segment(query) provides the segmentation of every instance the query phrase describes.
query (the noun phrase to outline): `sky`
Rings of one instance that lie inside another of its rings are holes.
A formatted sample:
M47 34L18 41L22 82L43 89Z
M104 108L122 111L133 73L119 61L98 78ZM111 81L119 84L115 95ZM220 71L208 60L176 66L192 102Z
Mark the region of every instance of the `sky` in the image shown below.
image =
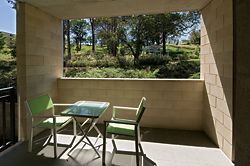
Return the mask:
M11 5L7 3L7 0L0 0L0 31L8 32L9 33L16 34L16 12L15 10L11 8Z

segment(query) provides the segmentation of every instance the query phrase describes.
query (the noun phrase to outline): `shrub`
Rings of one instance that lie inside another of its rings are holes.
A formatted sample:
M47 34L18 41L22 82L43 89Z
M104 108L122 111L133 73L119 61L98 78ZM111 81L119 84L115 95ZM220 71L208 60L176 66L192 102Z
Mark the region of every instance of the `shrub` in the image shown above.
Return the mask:
M178 61L180 62L170 63L160 68L158 74L157 72L157 77L160 78L188 78L193 74L199 72L199 64L195 62L191 61Z
M0 67L1 65L0 72L0 88L11 86L17 87L16 86L16 76L17 72L16 67L16 61L15 59L10 57L10 55L4 55L0 54L1 59L0 60Z
M89 68L85 70L84 71L76 68L75 68L65 71L65 76L67 77L71 77L90 78L156 78L156 72L157 74L158 70L151 71L147 70L141 70L137 69L133 70L134 69L127 70L119 68Z
M164 65L170 61L170 58L167 56L151 55L145 55L147 56L143 56L139 58L139 65L141 66L145 66L143 67L147 66L156 67Z
M120 69L121 68L128 69L129 68L133 68L134 66L134 62L133 57L129 56L118 56L118 61Z
M118 59L115 57L107 56L105 56L101 59L97 60L97 62L96 66L99 67L118 67L119 65Z
M192 74L189 78L192 79L200 79L200 72Z

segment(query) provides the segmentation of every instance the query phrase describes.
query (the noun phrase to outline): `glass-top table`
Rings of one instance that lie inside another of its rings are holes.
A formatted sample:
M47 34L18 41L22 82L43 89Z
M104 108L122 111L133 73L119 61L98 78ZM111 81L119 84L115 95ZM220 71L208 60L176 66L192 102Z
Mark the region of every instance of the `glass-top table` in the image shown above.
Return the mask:
M89 118L99 118L105 111L108 108L109 104L108 102L89 101L88 101L79 101L73 104L73 105L62 112L61 111L61 115L70 116L84 117Z
M62 116L72 116L75 121L77 125L81 131L83 135L77 144L72 148L71 149L68 154L70 154L83 140L85 138L87 139L88 143L94 150L98 156L99 158L100 156L95 147L91 142L87 136L90 131L94 128L98 133L97 139L102 135L98 128L95 125L98 121L101 116L102 116L109 106L110 104L109 102L89 101L79 101L75 103L62 112L61 113ZM77 117L82 117L87 118L87 120L81 124L78 120ZM87 126L88 127L85 127L87 123L88 122L89 122Z

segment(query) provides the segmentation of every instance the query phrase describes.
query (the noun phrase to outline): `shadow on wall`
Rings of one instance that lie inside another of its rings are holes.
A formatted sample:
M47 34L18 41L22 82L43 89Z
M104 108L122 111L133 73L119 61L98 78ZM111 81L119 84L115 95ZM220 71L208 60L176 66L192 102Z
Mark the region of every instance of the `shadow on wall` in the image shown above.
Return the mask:
M203 20L201 34L201 54L202 58L203 72L205 80L205 103L208 102L203 106L205 106L204 121L204 128L206 132L219 146L225 153L230 159L232 156L232 108L233 66L232 62L233 56L233 37L232 14L232 0L224 1L214 1L216 0L210 2L202 11L202 16Z
M204 129L206 133L212 140L217 146L219 146L218 141L216 134L216 130L213 118L212 111L210 106L208 97L207 88L204 88L204 108L203 121Z

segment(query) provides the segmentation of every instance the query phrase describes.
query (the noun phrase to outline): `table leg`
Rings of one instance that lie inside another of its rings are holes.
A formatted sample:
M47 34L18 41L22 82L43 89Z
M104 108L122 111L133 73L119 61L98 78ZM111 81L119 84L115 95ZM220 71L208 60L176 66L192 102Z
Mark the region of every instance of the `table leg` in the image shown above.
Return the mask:
M92 130L91 129L94 127L93 122L94 124L94 119L91 119L91 120L90 124L89 124L87 129L85 133L84 130L82 128L81 124L77 121L75 117L74 118L75 120L77 125L83 134L82 138L76 143L74 147L70 150L68 154L69 154L82 142L85 137L89 143L89 144L94 150L98 156L99 158L100 156L100 155L92 143L87 136L88 132Z

